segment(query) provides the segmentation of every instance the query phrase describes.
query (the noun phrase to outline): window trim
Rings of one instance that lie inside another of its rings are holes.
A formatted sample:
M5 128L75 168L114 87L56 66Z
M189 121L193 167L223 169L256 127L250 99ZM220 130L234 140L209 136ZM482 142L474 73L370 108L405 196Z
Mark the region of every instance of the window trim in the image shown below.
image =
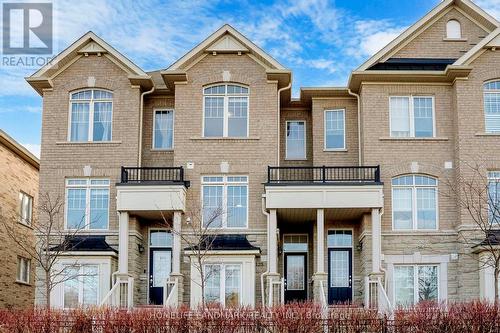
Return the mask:
M449 20L448 20L446 24L445 30L446 34L445 38L448 40L463 40L462 27L462 25L458 19L453 18ZM454 22L458 23L458 29L459 37L450 37L450 29L449 24L451 23Z
M78 279L78 306L80 307L85 306L82 301L81 296L83 296L83 291L84 291L83 287L84 283L79 279L85 276L79 271L85 266L93 266L97 267L96 279L97 283L96 292L96 304L94 306L98 306L100 302L101 280L100 282L101 274L101 265L97 263L79 263L75 265L67 264L63 264L63 268L62 273L68 267L78 267L78 276L75 278ZM67 279L62 284L62 308L66 310L70 310L74 308L65 307L65 283L72 279ZM91 306L93 305L85 305L87 306Z
M488 224L493 225L495 221L491 220L490 213L490 208L489 204L490 200L490 193L489 191L490 183L494 182L500 184L500 176L500 170L497 170L493 169L491 170L487 170L487 189L488 187L487 194L487 202L488 200L487 207L487 212ZM491 174L495 174L495 172L499 174L498 176L490 176ZM495 210L497 210L496 207Z
M31 259L25 257L19 256L17 258L17 265L16 278L16 282L29 285L31 280ZM27 281L22 280L22 276L18 276L19 272L19 268L21 264L24 261L26 263L26 267L27 275L26 273L27 279Z
M236 174L226 175L228 174L220 175L211 174L209 175L201 175L201 188L200 195L202 214L201 224L205 228L203 219L204 215L204 194L203 192L204 186L222 186L222 205L224 210L221 214L221 227L209 227L206 229L220 229L241 230L249 228L249 202L250 192L249 179L248 175L240 175ZM228 218L227 213L227 187L231 185L236 185L238 184L247 186L246 211L246 225L243 227L236 227L228 226L227 223ZM220 182L205 182L203 177L222 177L224 181ZM227 179L229 177L246 177L246 182L228 182Z
M113 104L114 96L114 92L108 89L93 87L84 88L75 90L69 92L68 121L67 141L74 143L83 143L106 142L113 142L113 118L114 102ZM71 132L72 114L72 102L87 101L89 102L88 140L84 141L72 141L71 138L72 130ZM93 141L94 119L94 105L95 101L100 102L111 102L111 120L110 135L110 139L105 141ZM112 94L113 96L112 100L104 99L93 99L93 92L90 100L72 100L72 94L88 90L92 91L96 90L105 91Z
M243 263L241 262L235 262L231 261L225 262L207 262L203 264L203 269L206 273L206 266L220 266L221 268L219 291L219 297L221 301L220 304L224 307L226 307L226 301L225 297L226 289L226 266L239 266L240 271L239 292L239 303L240 307L243 303ZM202 295L205 297L207 295Z
M434 95L417 94L415 95L389 95L389 138L403 139L405 138L420 139L437 138L436 120L436 116L435 97ZM414 111L414 98L431 98L432 102L432 108L433 132L432 136L426 137L419 137L415 136ZM409 119L410 135L405 137L392 136L392 113L391 102L392 98L409 98L409 108L408 113Z
M285 125L285 160L290 161L301 161L308 160L307 155L307 121L305 120L297 120L289 119L291 120L286 120ZM292 158L288 157L288 141L287 132L288 124L292 122L303 122L304 124L304 157L302 157Z
M490 83L496 82L500 82L500 78L495 78L497 79L486 80L488 81L483 82L482 88L483 94L483 109L484 125L484 129L485 133L490 134L498 135L500 134L500 130L498 131L488 131L487 129L486 108L486 95L489 94L495 94L499 96L500 99L500 89L486 89L485 86Z
M202 89L202 137L211 139L216 138L243 139L249 138L250 127L250 87L246 85L234 82L228 83L216 83L208 85L203 86ZM223 97L223 135L218 137L205 136L205 103L206 97ZM229 128L229 97L247 97L247 113L246 136L228 136ZM227 86L230 85L239 86L247 89L249 93L240 95L236 94L231 94L231 95L227 93ZM225 86L225 94L213 94L209 95L205 94L205 89L210 88L217 86Z
M344 151L347 149L346 144L346 109L344 108L341 108L337 109L325 109L323 114L324 136L324 151ZM327 120L326 116L327 112L339 112L337 111L342 111L343 121L343 147L341 148L328 148L327 145L327 131L326 124Z
M175 110L172 108L154 108L153 110L152 131L152 141L151 150L158 151L173 151L174 149L175 127ZM155 133L156 113L159 111L168 111L172 112L172 144L170 148L156 148L155 145Z
M440 273L441 265L438 263L428 263L410 264L406 264L394 264L393 271L393 282L392 284L394 305L396 305L396 285L395 272L397 267L413 267L413 274L414 279L413 284L413 304L409 304L408 306L415 305L419 303L419 295L418 272L418 267L429 266L436 267L437 277L437 302L441 301L441 294L440 290L441 286L440 279Z
M96 177L69 177L65 179L64 221L64 226L65 230L79 230L77 229L72 229L68 228L68 221L67 217L68 205L68 190L73 188L86 189L86 195L85 218L85 227L80 229L86 231L100 231L104 232L109 230L110 218L111 192L111 179L103 177L102 178ZM90 193L92 188L107 188L109 192L108 193L108 219L106 227L102 229L90 228L90 222L89 224L90 214ZM85 180L87 184L83 185L68 185L69 180ZM91 180L107 180L109 184L105 185L91 185Z
M19 209L19 218L18 222L26 226L31 226L33 219L33 215L34 197L30 195L23 191L19 191L21 198L19 199L21 199L19 203L20 204ZM30 200L29 210L30 208L29 215L30 215L28 219L27 220L23 218L23 198L26 197Z
M391 178L391 209L392 227L392 231L403 232L415 231L420 232L429 232L438 231L439 229L439 182L438 178L430 175L424 174L401 174L403 175L398 175ZM416 197L417 188L431 188L435 189L436 220L436 227L432 229L418 229L417 206L417 195ZM395 228L394 207L394 188L411 188L412 192L412 229ZM415 181L413 181L413 185L392 185L392 180L400 177L404 177L407 176L412 176L415 180L415 176L422 176L434 179L436 182L436 186L424 185L415 185Z

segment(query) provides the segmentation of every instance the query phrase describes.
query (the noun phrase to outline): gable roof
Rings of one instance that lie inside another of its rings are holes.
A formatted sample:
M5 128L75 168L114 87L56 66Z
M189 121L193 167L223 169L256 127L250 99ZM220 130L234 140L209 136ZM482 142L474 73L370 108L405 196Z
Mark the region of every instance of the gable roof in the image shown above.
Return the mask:
M500 26L500 23L494 18L479 7L470 0L443 0L439 5L434 8L418 21L407 29L396 38L362 64L356 71L365 71L380 61L392 51L401 44L412 40L425 30L428 25L439 17L453 6L455 5L491 31Z
M455 65L469 65L479 55L483 52L488 49L495 48L500 48L500 28L497 28L466 53L456 61Z
M30 164L38 170L39 170L39 166L40 162L39 159L30 152L23 146L7 134L7 133L0 129L0 143L6 147L10 150L15 154L25 161Z
M68 66L75 60L82 56L86 56L90 54L95 54L99 56L106 56L127 72L132 83L141 85L152 86L151 77L140 68L93 32L89 31L56 56L47 64L30 76L25 79L40 95L44 89L52 87L51 79L58 74Z

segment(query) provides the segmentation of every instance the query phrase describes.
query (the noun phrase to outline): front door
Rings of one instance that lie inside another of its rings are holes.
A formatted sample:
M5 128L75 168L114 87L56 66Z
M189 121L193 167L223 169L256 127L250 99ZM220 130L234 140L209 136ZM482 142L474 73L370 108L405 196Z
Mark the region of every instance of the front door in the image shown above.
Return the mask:
M352 248L330 248L328 256L329 268L328 297L328 304L349 303L352 301Z
M149 271L150 275L149 280L149 304L156 305L163 305L163 300L165 281L168 279L171 272L171 266L172 254L170 249L160 248L150 248L150 256Z
M285 302L289 303L295 301L299 302L307 300L307 253L285 253L284 256L285 286Z

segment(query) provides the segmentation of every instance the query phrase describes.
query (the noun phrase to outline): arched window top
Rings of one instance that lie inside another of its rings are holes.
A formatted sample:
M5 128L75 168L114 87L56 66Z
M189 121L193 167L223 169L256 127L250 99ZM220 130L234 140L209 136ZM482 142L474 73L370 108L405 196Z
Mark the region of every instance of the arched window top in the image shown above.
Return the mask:
M452 19L447 22L446 29L446 38L451 39L460 39L462 38L461 29L461 25L459 21Z
M204 94L207 95L248 95L248 87L242 86L243 85L231 84L224 84L220 85L215 85L204 88Z
M109 100L113 98L113 93L109 91L100 89L83 89L85 90L80 90L71 94L71 99L74 100Z
M498 80L494 81L486 82L484 85L484 90L489 91L500 91L500 80Z
M392 185L395 186L437 186L437 180L436 178L424 175L402 175L404 176L399 176L392 179Z

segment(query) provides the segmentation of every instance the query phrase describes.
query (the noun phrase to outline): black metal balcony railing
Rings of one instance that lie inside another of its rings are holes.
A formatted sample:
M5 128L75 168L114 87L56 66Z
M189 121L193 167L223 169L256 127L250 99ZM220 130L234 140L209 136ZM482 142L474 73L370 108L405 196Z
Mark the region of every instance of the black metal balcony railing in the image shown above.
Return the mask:
M268 184L343 184L350 183L357 184L380 183L380 166L368 166L332 167L328 166L312 167L276 167L268 166Z
M184 171L183 167L121 167L121 184L142 184L144 185L149 184L183 184L189 187L189 182L184 179Z

